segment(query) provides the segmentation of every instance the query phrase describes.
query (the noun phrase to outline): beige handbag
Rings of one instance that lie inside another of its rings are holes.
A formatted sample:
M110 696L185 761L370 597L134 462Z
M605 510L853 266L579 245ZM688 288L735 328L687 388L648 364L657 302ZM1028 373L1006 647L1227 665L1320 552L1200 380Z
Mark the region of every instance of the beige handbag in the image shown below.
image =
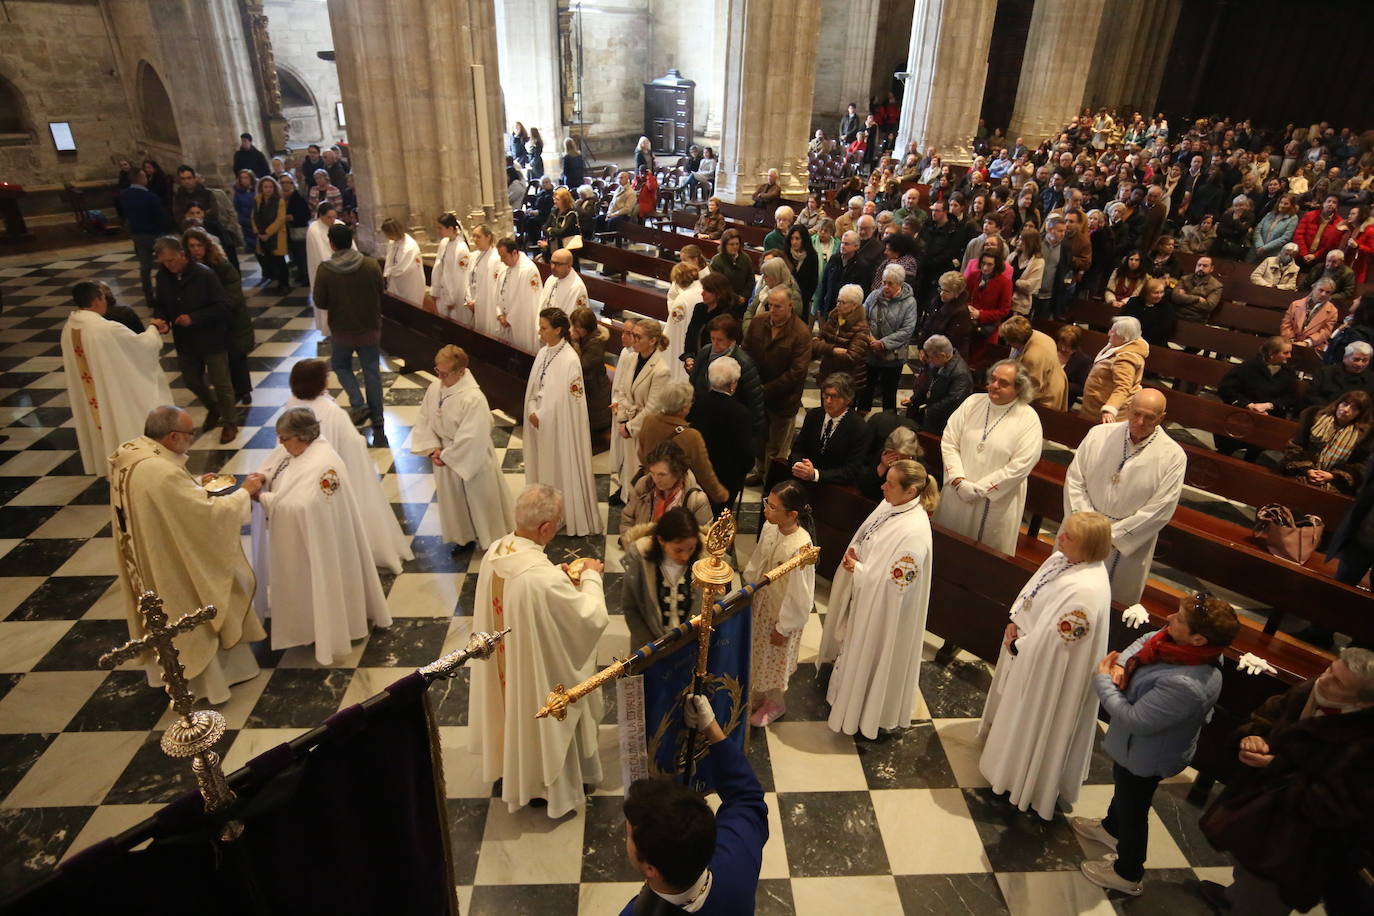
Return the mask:
M1281 504L1271 503L1260 508L1257 513L1254 531L1256 536L1262 538L1268 551L1274 556L1302 565L1315 550L1324 532L1324 520L1315 515L1295 517L1291 510Z

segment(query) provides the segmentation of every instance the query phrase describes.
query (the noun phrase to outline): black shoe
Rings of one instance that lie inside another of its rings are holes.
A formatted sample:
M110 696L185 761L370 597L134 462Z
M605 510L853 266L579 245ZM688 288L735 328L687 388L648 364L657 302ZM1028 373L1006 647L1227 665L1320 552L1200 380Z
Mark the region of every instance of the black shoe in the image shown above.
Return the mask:
M372 434L371 447L376 448L391 448L383 427L373 427Z
M219 424L221 418L218 408L212 407L207 410L207 414L204 422L202 426L202 432L207 432L216 428Z
M1203 880L1198 883L1197 889L1199 894L1208 905L1218 912L1225 913L1232 909L1226 893L1227 888L1219 883L1208 880Z
M239 398L237 403L246 406L252 406L252 398L251 394L244 394Z
M368 407L363 406L350 409L349 414L350 418L356 427L363 425L369 421L371 417L371 413Z

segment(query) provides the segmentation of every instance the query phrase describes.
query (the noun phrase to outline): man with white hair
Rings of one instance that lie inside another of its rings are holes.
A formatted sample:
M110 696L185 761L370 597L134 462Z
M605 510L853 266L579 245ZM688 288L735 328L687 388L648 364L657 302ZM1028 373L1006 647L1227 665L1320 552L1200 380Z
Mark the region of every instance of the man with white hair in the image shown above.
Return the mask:
M796 218L796 214L792 207L783 204L775 209L775 227L764 237L763 246L764 251L775 249L786 252L789 248L787 237Z
M1106 562L1114 600L1130 606L1140 600L1147 580L1158 534L1171 518L1180 498L1186 470L1186 457L1180 446L1160 428L1167 408L1163 393L1147 387L1137 392L1127 404L1124 423L1100 424L1089 431L1077 449L1066 475L1064 490L1064 518L1076 512L1098 512L1110 519L1112 530L1112 553Z
M862 214L865 201L863 195L854 195L849 198L847 205L848 209L835 219L837 234L843 234L856 228L857 221Z
M1259 286L1284 290L1296 290L1299 267L1296 256L1298 249L1297 243L1288 242L1280 249L1279 253L1265 258L1255 267L1250 276L1251 282Z
M753 417L749 407L735 395L741 378L741 365L733 356L721 356L711 361L708 368L709 390L696 396L690 418L693 426L704 440L708 456L717 478L729 493L726 505L733 505L754 462L754 449L740 447L740 443L754 439ZM721 506L713 504L713 510L717 515Z
M550 818L559 818L585 804L584 785L597 783L602 777L596 730L603 711L599 691L570 706L565 720L534 718L548 691L554 684L575 685L595 671L597 642L608 623L602 581L603 563L593 559L581 560L581 569L552 563L544 549L559 531L563 518L563 495L552 487L538 484L527 487L515 501L515 531L497 540L487 549L479 573L473 615L474 631L512 630L487 662L473 669L470 703L473 751L481 755L481 775L486 782L502 781L501 797L511 812L525 805L546 806Z
M782 191L779 180L779 171L775 168L770 168L767 173L767 180L757 188L752 197L754 207L758 209L767 209L777 205L782 196Z
M967 363L946 335L931 334L922 345L924 368L917 377L911 397L906 400L907 416L919 422L921 429L938 435L942 434L951 415L973 391L973 379Z
M637 221L638 211L638 195L632 184L632 177L628 171L621 171L618 175L618 186L607 211L602 218L604 231L615 231L623 224Z
M1356 340L1346 345L1342 353L1341 363L1325 365L1315 373L1305 392L1304 406L1324 406L1331 403L1349 391L1362 390L1374 397L1374 373L1369 370L1371 359L1374 355L1374 348L1367 342Z
M1334 249L1326 253L1324 261L1308 273L1305 282L1307 286L1314 287L1322 280L1329 280L1332 284L1331 300L1337 304L1348 303L1355 297L1356 281L1353 270L1345 264L1345 253L1339 249Z
M1323 673L1263 702L1240 732L1237 753L1245 778L1232 778L1202 819L1203 832L1214 847L1227 852L1233 863L1233 883L1227 887L1203 880L1199 892L1214 908L1242 916L1271 916L1309 910L1321 901L1329 913L1368 912L1368 884L1361 877L1369 863L1362 839L1368 836L1371 805L1370 773L1374 771L1374 652L1363 648L1344 648Z
M546 308L555 308L569 316L575 309L587 306L588 300L585 283L574 268L573 252L560 248L550 256L551 273L545 281L536 312L541 312Z

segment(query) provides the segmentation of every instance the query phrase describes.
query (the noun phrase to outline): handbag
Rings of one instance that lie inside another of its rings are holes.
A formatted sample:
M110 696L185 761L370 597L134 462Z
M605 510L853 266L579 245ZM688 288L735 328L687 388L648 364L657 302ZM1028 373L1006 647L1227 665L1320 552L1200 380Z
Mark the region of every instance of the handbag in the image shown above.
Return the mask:
M582 248L584 244L584 240L582 234L573 234L565 237L561 246L568 250L577 250Z
M306 240L308 227L290 227L288 230L288 237L291 242L302 242Z
M1266 549L1274 556L1299 564L1304 564L1316 548L1324 532L1324 520L1315 515L1295 516L1291 510L1281 504L1271 503L1260 508L1257 513L1254 529L1255 536L1263 539Z

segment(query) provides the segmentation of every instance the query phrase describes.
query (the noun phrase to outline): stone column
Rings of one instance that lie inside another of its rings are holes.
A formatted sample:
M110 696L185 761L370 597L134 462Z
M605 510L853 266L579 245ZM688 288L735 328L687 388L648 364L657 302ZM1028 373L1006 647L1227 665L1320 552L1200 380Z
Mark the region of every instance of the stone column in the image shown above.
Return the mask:
M971 141L976 130L985 87L988 51L998 2L994 0L917 0L913 13L905 90L894 155L903 158L909 143L915 142L920 150L935 146L945 163L971 162Z
M794 198L806 196L809 183L807 152L820 17L820 0L732 0L728 3L724 110L720 164L715 192L726 202L748 203L755 188L765 180L769 168L778 168L784 195Z
M1150 14L1145 20L1145 30L1141 34L1149 36L1138 62L1133 81L1128 84L1128 96L1147 119L1154 113L1168 57L1167 50L1171 47L1182 9L1182 0L1155 0Z
M358 247L371 251L380 250L380 222L394 216L406 226L429 233L440 212L455 210L468 228L487 222L498 235L510 231L511 213L505 192L501 87L497 66L496 31L492 0L328 0L359 205Z
M855 102L860 113L867 112L871 84L880 0L822 0L822 29L818 41L817 67L815 72L814 117L826 119L821 126L831 138L835 136L839 118L845 113L848 102Z
M495 4L497 38L502 90L504 98L503 149L506 135L515 121L521 121L527 127L538 127L544 140L543 158L546 172L556 177L560 169L561 142L567 131L562 126L556 0L504 0Z
M1181 6L1181 0L1134 0L1119 7L1113 6L1103 18L1085 88L1083 107L1117 107L1127 116L1131 110L1140 110L1147 118L1152 114Z
M1029 145L1056 134L1082 109L1105 0L1038 0L1033 12L1009 135L1025 137Z

